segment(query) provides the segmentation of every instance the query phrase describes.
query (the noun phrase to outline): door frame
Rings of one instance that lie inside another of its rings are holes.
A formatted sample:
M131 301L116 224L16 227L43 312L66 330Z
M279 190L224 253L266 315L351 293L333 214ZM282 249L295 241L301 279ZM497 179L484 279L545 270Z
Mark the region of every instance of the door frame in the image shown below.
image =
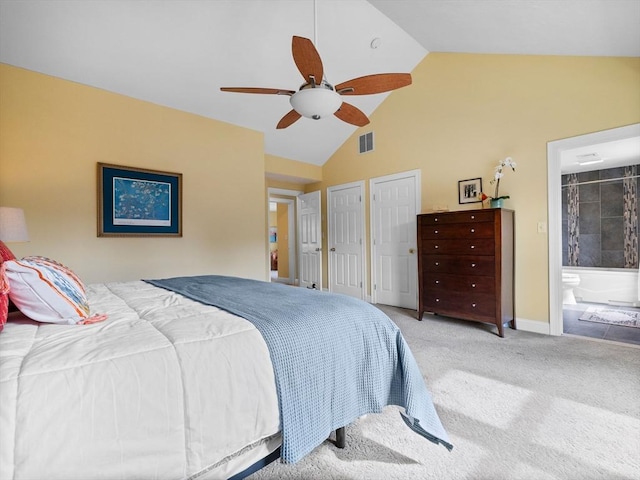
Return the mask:
M548 177L547 181L548 197L548 247L549 317L549 335L563 335L562 280L562 230L561 165L562 153L566 150L640 136L640 123L621 127L553 141L547 143Z
M374 191L377 184L409 177L413 177L415 186L416 232L417 230L417 214L421 214L421 169L407 171L369 179L369 186L370 223L369 232L369 239L371 274L370 281L371 301L372 305L377 303L377 295L374 287L376 278L376 261L375 263L376 247L374 244L374 235L376 224L374 209ZM416 267L415 274L416 296L415 300L417 309L418 301L418 273Z
M329 249L327 254L328 272L327 270L329 292L333 291L331 279L332 279L332 263L330 259L331 249L329 243L332 237L331 204L331 196L333 191L346 189L347 188L359 187L360 191L360 206L359 219L361 223L361 231L360 254L361 261L360 276L361 280L360 293L360 299L366 299L366 261L365 242L364 238L366 225L365 220L365 211L363 199L365 192L365 184L364 180L333 186L327 188L327 245Z
M303 193L303 191L291 190L269 187L267 190L267 227L266 231L267 245L268 252L269 224L268 226L269 210L269 202L281 203L285 203L289 204L288 209L289 238L288 242L289 256L289 280L292 285L297 285L298 280L297 269L297 250L296 246L297 232L297 227L295 211L295 197ZM269 256L267 251L267 271L270 272ZM290 197L294 198L286 198L272 197L272 195L277 195Z

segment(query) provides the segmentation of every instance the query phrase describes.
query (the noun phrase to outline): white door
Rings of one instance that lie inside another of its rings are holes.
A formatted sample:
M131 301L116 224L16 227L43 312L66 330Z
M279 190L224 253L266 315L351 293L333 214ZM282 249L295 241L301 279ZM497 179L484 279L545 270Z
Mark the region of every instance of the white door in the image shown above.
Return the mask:
M372 302L412 309L417 309L417 238L416 215L420 210L419 202L420 170L371 179L372 276Z
M364 188L364 182L357 182L328 188L327 192L328 226L328 239L329 255L328 259L329 273L329 287L330 291L364 299L364 244L363 240L364 214L362 199Z
M320 191L299 195L297 198L298 226L299 230L298 241L300 259L299 264L299 270L300 286L305 287L321 289L322 281L322 249L321 210L321 198Z

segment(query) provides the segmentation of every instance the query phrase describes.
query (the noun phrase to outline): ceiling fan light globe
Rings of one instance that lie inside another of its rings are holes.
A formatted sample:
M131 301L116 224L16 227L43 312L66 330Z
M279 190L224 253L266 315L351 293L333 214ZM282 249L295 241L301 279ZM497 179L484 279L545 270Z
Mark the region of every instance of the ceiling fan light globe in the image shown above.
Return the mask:
M319 119L326 116L332 115L340 108L342 101L341 96L334 91L327 88L319 87L314 88L306 88L297 92L290 97L290 102L294 110L304 117L315 119Z

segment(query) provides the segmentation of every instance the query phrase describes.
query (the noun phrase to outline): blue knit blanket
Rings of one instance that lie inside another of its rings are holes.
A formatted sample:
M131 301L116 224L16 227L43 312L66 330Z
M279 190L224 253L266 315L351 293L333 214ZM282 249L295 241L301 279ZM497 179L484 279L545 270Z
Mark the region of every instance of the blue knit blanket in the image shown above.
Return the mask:
M437 414L414 357L396 325L379 309L363 301L347 296L267 282L223 276L194 276L145 281L157 286L170 290L202 303L215 306L247 319L261 332L268 347L273 364L279 404L283 442L280 454L284 462L295 463L328 438L333 430L345 426L367 413L379 413L387 404L404 407L403 419L410 428L434 443L441 443L450 450L452 446Z

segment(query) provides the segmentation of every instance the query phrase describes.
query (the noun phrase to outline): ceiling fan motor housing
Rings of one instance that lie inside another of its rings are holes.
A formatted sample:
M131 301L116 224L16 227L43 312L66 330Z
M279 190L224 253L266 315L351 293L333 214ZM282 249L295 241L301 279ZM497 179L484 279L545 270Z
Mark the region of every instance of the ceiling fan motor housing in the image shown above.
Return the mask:
M290 101L291 105L299 114L305 117L317 120L325 116L332 115L341 107L342 100L339 94L335 92L332 86L323 81L320 85L314 86L310 84L303 85L300 90L291 96Z

